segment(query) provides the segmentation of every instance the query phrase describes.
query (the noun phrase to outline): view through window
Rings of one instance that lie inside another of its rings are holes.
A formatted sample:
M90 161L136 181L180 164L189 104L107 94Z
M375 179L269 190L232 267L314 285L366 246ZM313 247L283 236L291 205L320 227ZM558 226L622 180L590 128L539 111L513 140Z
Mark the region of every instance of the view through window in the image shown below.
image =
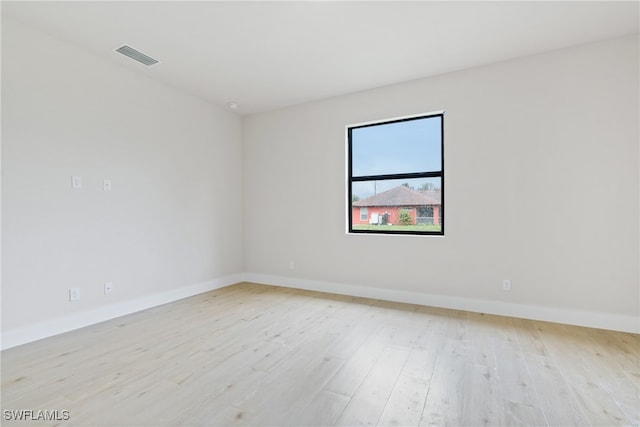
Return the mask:
M413 117L397 119L348 127L348 195L350 208L348 214L348 230L353 233L414 234L444 235L444 168L443 145L443 112Z

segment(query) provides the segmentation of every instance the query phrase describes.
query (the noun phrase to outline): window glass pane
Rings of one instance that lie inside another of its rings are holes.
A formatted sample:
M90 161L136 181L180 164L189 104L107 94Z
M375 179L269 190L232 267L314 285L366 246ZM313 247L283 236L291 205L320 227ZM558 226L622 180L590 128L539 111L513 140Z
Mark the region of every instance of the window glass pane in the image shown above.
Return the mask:
M388 174L440 171L441 167L441 116L424 118L357 128L352 128L352 173L353 177Z
M363 221L367 221L368 219L368 209L365 207L361 207L360 210L360 220Z
M442 201L441 178L415 178L417 179L360 181L352 183L352 230L391 231L441 231L442 221ZM368 213L366 220L360 215L364 207Z

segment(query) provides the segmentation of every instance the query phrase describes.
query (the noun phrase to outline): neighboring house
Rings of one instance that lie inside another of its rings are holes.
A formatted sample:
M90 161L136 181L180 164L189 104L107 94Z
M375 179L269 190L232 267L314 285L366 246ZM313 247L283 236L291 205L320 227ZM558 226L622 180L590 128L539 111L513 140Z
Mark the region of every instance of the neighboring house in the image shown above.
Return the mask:
M413 224L429 224L440 225L441 211L441 190L434 190L418 191L401 185L381 193L352 203L352 225L379 224L399 224L399 213L401 209L405 209L409 212Z

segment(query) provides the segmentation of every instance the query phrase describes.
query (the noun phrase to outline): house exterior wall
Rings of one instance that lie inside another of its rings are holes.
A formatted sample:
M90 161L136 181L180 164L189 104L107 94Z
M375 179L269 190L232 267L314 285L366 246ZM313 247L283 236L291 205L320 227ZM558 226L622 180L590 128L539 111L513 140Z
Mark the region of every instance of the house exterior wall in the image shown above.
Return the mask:
M352 225L368 225L372 214L376 213L381 216L385 213L389 214L388 224L399 224L399 209L407 209L412 219L412 224L416 224L416 219L417 211L416 207L402 207L376 206L371 206L367 207L368 211L366 220L361 220L360 211L361 207L352 207ZM433 225L440 225L440 206L435 205L433 208Z
M440 211L440 206L434 206L433 217L433 221L434 225L440 225L440 216L441 218Z
M372 215L376 213L380 216L388 212L389 216L388 222L392 224L398 224L399 209L398 207L378 206L371 206L367 207L368 211L367 220L361 220L360 215L360 210L363 208L357 207L352 207L352 225L367 225ZM415 208L414 210L414 221L415 219Z
M413 207L408 207L402 208L395 206L367 206L367 220L360 220L360 207L351 207L351 216L353 225L364 225L368 224L372 214L384 215L385 213L389 213L389 224L399 224L400 209L407 209L411 218L411 223L415 225L416 221L417 208ZM440 225L440 206L433 206L433 225Z

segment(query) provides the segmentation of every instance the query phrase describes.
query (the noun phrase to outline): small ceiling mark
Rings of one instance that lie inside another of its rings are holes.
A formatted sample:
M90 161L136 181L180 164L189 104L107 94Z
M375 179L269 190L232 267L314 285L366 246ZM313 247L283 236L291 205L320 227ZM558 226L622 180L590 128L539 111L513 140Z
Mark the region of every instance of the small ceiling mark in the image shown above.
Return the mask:
M117 52L137 61L147 66L153 65L159 62L159 61L149 56L144 54L133 48L127 45L123 45L115 50Z

